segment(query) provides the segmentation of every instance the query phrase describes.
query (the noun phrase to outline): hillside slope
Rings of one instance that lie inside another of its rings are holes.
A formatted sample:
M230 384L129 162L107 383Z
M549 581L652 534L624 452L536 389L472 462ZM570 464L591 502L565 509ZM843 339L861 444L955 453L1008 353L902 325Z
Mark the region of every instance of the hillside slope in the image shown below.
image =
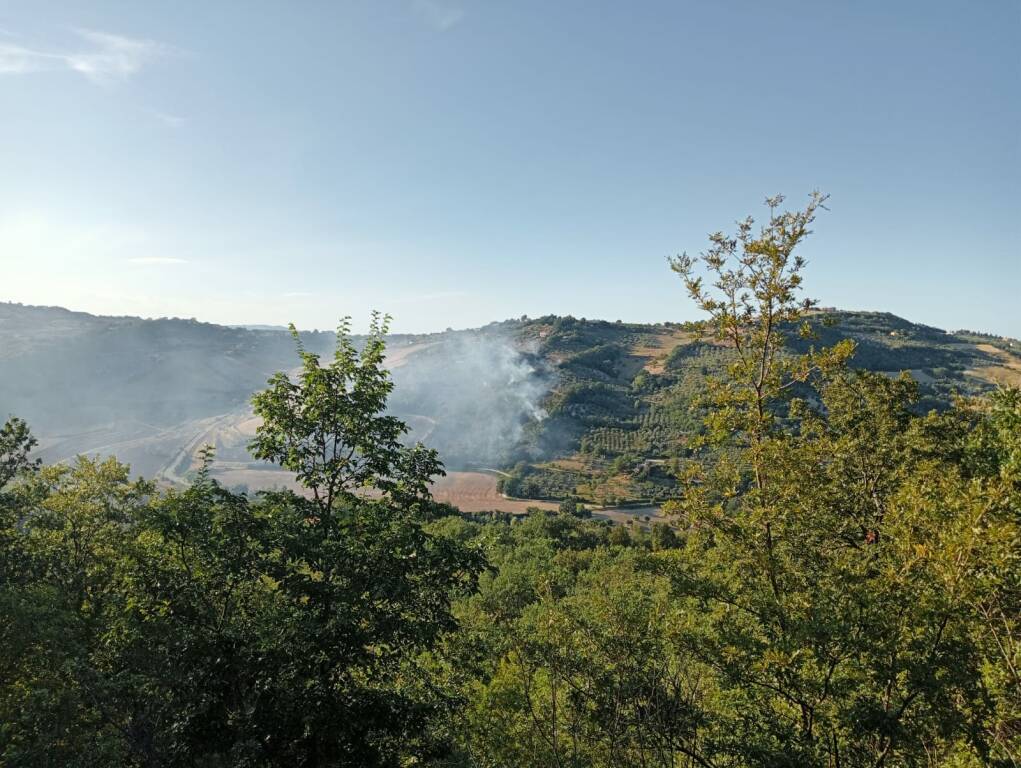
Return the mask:
M686 456L686 445L701 419L692 406L708 375L722 371L730 353L724 348L696 340L696 326L679 324L644 325L551 316L494 323L480 329L390 338L388 361L396 384L390 407L412 427L413 437L437 448L449 467L457 469L506 469L505 490L516 496L551 499L577 495L598 503L669 498L675 486L669 467ZM99 317L58 308L0 304L0 415L16 414L27 419L41 439L43 458L55 462L83 452L111 453L132 464L136 472L174 482L186 479L198 448L207 443L217 446L217 474L227 484L263 487L288 482L283 472L252 462L245 448L256 426L247 402L272 372L296 366L294 343L286 331L219 326L190 320ZM973 395L1000 383L1021 383L1021 343L972 332L947 333L884 313L830 312L813 316L820 345L852 337L859 348L852 365L892 374L908 369L921 384L923 408L947 406L954 392ZM306 348L328 356L333 344L332 332L302 334Z
M531 427L516 456L523 459L503 486L510 494L538 498L560 498L573 494L599 504L635 500L655 501L670 497L676 487L671 469L687 456L687 442L701 426L701 415L693 406L709 375L723 374L731 354L725 347L697 340L697 326L690 324L643 325L552 317L522 323L518 334L537 343L536 354L550 368L557 383L543 403L549 417ZM810 344L827 347L849 337L858 347L851 366L893 375L908 370L920 384L920 411L947 407L955 394L976 395L998 384L1021 385L1021 342L967 331L951 332L913 323L888 313L828 311L810 317L816 336L811 342L794 339L791 346L802 351Z

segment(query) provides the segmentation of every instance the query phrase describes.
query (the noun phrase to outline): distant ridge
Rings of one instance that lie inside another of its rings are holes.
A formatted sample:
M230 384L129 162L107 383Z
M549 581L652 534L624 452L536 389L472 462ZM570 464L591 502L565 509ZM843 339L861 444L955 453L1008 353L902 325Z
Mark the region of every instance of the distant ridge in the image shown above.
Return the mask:
M36 305L13 301L0 301L0 324L17 313L30 313L43 319L76 319L84 323L103 322L126 323L140 322L197 324L235 330L285 332L289 331L288 325L253 323L231 323L225 324L175 316L146 317L133 315L106 315L71 309L58 305ZM1004 335L966 329L948 330L911 321L888 311L876 310L849 310L828 306L813 310L814 315L840 315L877 316L890 319L896 326L923 328L952 335L960 334L1021 344L1020 340ZM451 332L473 332L498 326L507 326L563 317L584 322L624 324L630 326L670 326L682 324L674 321L664 321L652 323L635 323L587 318L575 318L571 315L549 315L533 318L523 314L520 318L495 320L483 326L462 329L446 328L442 330L391 334L394 338L419 338L439 336ZM333 330L318 330L298 329L303 334L332 334Z
M692 408L707 376L725 370L730 352L724 347L699 341L694 323L640 324L549 315L493 322L481 328L425 334L394 334L387 341L395 385L390 407L413 428L413 437L436 447L451 468L475 465L510 468L522 462L539 467L523 474L513 497L553 498L579 483L594 482L591 471L577 469L596 456L600 462L662 460L679 455L698 419ZM180 452L211 441L235 475L250 472L244 448L252 427L249 400L274 372L296 367L295 343L280 325L224 326L190 319L99 316L62 308L0 303L0 419L12 414L26 419L40 438L47 461L68 459L79 452L114 453L144 476L181 477L192 456ZM853 339L858 347L852 366L891 375L907 370L920 385L919 410L946 408L956 394L978 394L1000 384L1021 384L1021 341L968 331L950 332L909 321L887 312L820 311L810 316L817 335L811 342L791 337L794 348ZM654 499L661 490L652 479L602 480L601 493L629 499ZM328 357L334 345L333 331L300 333L306 350Z
M265 331L286 332L290 330L287 326L279 325L254 324L230 324L225 327L259 331Z

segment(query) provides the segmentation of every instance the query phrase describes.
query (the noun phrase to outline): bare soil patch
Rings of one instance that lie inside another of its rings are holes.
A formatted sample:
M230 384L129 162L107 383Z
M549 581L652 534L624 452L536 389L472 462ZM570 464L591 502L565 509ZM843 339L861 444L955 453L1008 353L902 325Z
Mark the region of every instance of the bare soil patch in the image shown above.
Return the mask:
M989 344L979 344L975 347L980 351L993 356L1002 361L999 365L984 366L965 372L995 384L1007 386L1021 386L1021 358Z
M641 368L652 374L661 374L665 369L666 358L678 346L689 343L693 340L692 334L682 331L665 331L653 337L648 337L631 349L631 354L641 360Z
M554 510L559 507L555 502L507 499L497 491L497 475L488 473L451 471L446 477L440 478L433 484L432 490L435 500L454 504L463 512L499 511L523 514L531 507Z

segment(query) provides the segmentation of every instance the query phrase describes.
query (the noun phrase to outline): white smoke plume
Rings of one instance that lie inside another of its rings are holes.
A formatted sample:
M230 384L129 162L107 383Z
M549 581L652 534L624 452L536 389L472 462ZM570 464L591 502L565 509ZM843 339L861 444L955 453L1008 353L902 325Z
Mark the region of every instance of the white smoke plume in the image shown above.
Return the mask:
M481 331L447 335L413 353L393 369L395 388L391 398L391 411L406 421L413 429L411 437L437 449L449 468L501 465L515 457L529 452L527 427L547 417L541 405L553 382L552 377L530 350L517 343L506 334Z

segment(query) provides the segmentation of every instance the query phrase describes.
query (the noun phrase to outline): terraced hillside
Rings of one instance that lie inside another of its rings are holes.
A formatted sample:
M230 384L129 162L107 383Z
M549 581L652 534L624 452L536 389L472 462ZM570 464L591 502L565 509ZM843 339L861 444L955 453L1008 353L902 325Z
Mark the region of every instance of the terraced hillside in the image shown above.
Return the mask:
M520 461L502 487L511 495L559 499L573 494L599 504L643 500L656 501L671 497L675 489L674 474L688 454L687 444L702 422L695 404L708 376L722 374L732 353L724 347L699 340L697 324L640 325L548 317L522 324L519 335L536 343L536 356L552 369L557 384L544 403L549 418L535 424L519 453ZM894 375L907 370L920 383L920 410L945 408L956 394L975 395L1000 384L1021 386L1021 342L969 331L949 332L910 322L888 313L823 311L812 315L813 340L792 340L792 348L803 351L810 344L827 347L845 338L854 339L857 349L851 366Z

